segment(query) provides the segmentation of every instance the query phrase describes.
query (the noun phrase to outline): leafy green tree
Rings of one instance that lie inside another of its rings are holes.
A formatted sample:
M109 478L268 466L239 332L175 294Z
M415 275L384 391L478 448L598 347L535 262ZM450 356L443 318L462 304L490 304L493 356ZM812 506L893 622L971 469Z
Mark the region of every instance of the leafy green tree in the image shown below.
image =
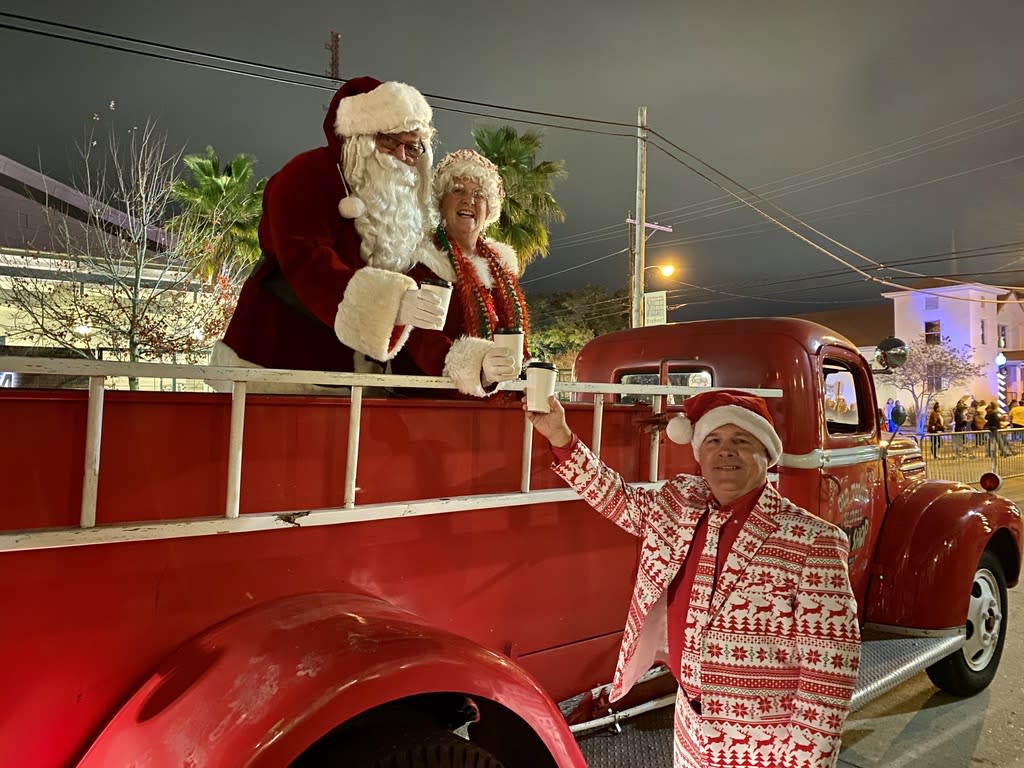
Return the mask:
M909 343L906 363L892 372L892 382L897 388L910 394L913 400L913 409L918 433L924 433L925 423L932 399L942 392L982 375L985 368L972 362L972 349L968 347L955 347L948 337L943 337L939 344L926 343L924 335Z
M546 257L549 251L548 224L553 221L564 221L565 215L551 192L553 181L567 176L563 161L537 161L537 155L541 150L542 138L539 132L527 130L521 134L508 125L495 128L474 127L473 135L480 152L497 165L505 186L506 196L500 218L489 230L487 234L514 247L518 255L521 271L538 256Z
M222 167L214 148L208 146L204 154L186 155L182 161L191 175L191 183L182 178L176 179L171 189L174 198L184 206L184 212L168 222L167 228L178 235L185 229L192 230L199 221L199 230L189 234L193 262L204 279L211 282L220 274L234 275L250 270L258 261L261 254L258 238L258 226L262 213L262 198L267 179L254 180L254 159L241 153Z
M531 355L549 360L561 369L571 369L578 352L591 339L599 335L628 327L627 295L624 288L610 294L604 287L586 286L579 289L547 295L528 296L531 318L531 330L529 344Z

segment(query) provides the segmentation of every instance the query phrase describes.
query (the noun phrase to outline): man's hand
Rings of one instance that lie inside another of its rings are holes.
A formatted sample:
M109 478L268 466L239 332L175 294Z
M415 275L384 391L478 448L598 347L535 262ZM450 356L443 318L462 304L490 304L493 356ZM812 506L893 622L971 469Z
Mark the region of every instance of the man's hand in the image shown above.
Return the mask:
M515 360L510 351L505 348L494 346L484 354L481 365L481 381L485 388L497 382L515 379L519 374L515 364Z
M416 288L407 290L402 297L395 324L401 326L412 326L429 330L442 330L446 313L439 296L435 293Z
M564 447L572 441L573 434L567 425L564 408L555 396L549 396L548 400L550 409L550 413L535 413L527 410L527 399L525 394L522 398L522 407L528 419L536 430L548 440L554 447Z

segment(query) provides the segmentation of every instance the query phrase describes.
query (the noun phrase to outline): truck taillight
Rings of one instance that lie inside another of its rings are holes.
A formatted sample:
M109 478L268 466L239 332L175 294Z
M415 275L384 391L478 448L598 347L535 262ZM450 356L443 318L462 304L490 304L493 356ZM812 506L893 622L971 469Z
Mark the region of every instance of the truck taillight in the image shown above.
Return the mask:
M991 472L986 472L980 477L979 482L982 489L989 492L993 492L999 489L1002 483L1002 478L997 473Z

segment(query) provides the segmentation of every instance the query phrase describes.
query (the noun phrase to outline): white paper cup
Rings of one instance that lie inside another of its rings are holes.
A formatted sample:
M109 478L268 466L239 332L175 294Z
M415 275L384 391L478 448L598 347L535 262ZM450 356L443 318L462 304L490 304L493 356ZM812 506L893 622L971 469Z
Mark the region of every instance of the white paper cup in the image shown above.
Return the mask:
M498 328L494 331L493 338L495 346L507 349L513 357L517 377L522 370L524 359L523 347L524 335L522 331L512 328Z
M526 383L527 411L539 413L550 413L548 398L554 393L557 376L557 372L553 363L541 362L532 362L526 367L527 385Z
M452 292L452 286L450 282L445 281L423 280L420 285L420 290L437 295L441 299L441 303L443 310L442 327L446 319Z

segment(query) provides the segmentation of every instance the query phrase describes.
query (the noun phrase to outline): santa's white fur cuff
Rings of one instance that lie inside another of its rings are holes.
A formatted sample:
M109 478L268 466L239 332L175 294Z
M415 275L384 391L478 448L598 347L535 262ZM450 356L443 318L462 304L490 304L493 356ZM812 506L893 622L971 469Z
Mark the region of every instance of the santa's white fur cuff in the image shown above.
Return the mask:
M356 271L347 286L342 300L339 304L333 327L338 338L344 345L373 359L383 361L392 359L403 346L411 331L411 327L405 327L397 341L393 345L391 341L401 300L407 290L417 288L416 282L407 276L394 272L367 266Z
M450 377L462 394L483 397L487 395L481 384L481 373L483 360L486 354L495 344L491 341L486 339L464 336L454 342L450 348L445 360L443 375Z

